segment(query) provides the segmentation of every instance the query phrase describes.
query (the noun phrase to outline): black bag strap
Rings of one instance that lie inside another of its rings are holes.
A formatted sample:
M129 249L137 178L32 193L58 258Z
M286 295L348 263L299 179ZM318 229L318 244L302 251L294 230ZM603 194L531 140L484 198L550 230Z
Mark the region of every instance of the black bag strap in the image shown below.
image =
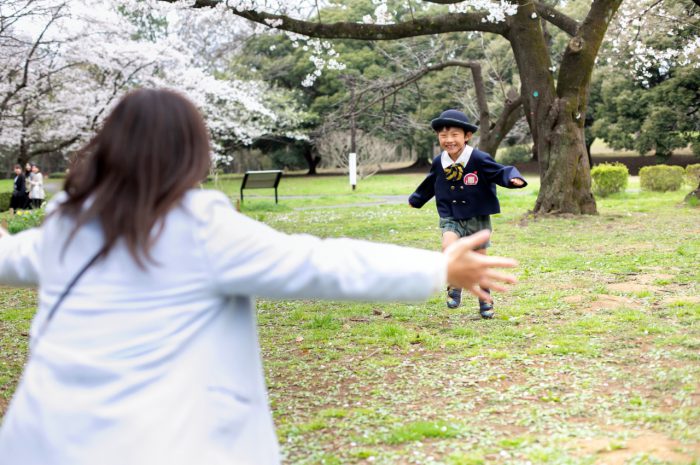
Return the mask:
M105 248L101 248L83 267L72 279L49 311L48 315L36 337L37 341L45 332L50 322L61 304L69 294L72 289L79 280L92 265L97 261L104 249Z

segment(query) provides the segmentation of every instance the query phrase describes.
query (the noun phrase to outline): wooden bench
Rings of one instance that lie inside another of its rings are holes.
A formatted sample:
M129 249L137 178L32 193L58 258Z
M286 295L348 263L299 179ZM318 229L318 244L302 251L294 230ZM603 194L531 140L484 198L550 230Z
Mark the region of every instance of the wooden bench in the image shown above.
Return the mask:
M240 197L242 202L244 197L243 192L244 189L274 188L275 192L275 203L278 204L278 194L277 189L282 176L282 170L265 170L263 171L246 171L240 189Z

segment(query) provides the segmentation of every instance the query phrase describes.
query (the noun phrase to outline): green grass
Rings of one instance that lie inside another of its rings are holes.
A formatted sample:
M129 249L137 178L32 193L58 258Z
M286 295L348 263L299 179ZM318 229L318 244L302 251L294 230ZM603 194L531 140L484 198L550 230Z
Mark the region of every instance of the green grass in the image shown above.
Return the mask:
M443 294L421 303L364 303L262 300L258 302L259 329L272 409L287 464L388 464L429 463L458 465L499 464L593 464L612 452L623 454L628 464L670 463L663 450L696 461L700 436L700 239L700 210L681 204L686 191L658 193L640 192L638 178L631 178L627 191L598 200L599 216L536 218L526 215L534 203L539 183L534 178L526 190L499 190L503 213L493 217L494 232L490 254L518 257L520 282L508 293L496 295L497 318L490 321L479 320L475 300L465 296L462 309L446 309ZM419 211L386 196L407 196L423 178L422 174L378 175L362 181L353 193L344 177L284 178L280 187L281 203L275 206L271 191L249 191L242 208L245 213L288 233L309 233L326 237L352 237L439 250L440 244L436 213L432 202ZM0 291L0 399L8 399L18 379L26 353L26 334L36 300L34 291L4 289ZM668 445L634 449L632 439L646 434L668 439ZM213 183L236 199L241 180L226 178ZM582 447L598 438L610 439L602 450Z

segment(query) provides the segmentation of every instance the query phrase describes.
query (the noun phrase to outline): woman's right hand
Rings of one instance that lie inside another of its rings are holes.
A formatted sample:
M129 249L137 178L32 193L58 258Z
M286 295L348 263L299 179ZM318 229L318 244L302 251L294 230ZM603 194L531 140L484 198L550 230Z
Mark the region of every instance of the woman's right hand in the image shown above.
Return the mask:
M476 247L488 241L490 234L489 230L484 230L470 236L459 239L448 247L444 252L447 259L447 280L450 285L462 288L467 290L482 300L492 301L490 295L482 290L482 288L491 289L498 291L504 291L507 289L500 283L516 283L516 278L512 275L495 270L494 268L511 268L517 266L517 261L509 258L483 255L474 251Z

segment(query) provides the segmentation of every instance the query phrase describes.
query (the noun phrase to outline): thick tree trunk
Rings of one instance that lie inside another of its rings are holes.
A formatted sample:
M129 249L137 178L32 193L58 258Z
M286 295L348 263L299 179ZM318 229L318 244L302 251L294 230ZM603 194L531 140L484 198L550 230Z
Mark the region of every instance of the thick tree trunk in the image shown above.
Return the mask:
M540 169L541 187L534 210L535 214L596 214L596 204L590 190L591 185L590 166L583 130L587 106L588 88L593 65L608 24L622 0L594 0L587 16L578 28L568 31L572 35L562 59L555 86L553 75L556 69L551 64L538 13L532 3L527 0L518 0L519 6L517 14L510 19L509 39L520 71L525 110L535 143Z
M537 143L539 158L541 185L534 211L540 214L558 214L562 213L581 214L597 214L595 199L591 193L590 166L583 133L583 128L567 109L567 101L560 99L556 99L550 112L550 118L542 124L539 120L539 135Z
M321 157L316 154L313 144L304 144L303 149L303 156L307 164L308 168L307 175L317 175L317 167L321 161Z
M308 170L307 175L317 175L317 167L321 161L321 156L313 156L311 152L307 153L309 154L305 153L304 157L306 161L308 166Z
M540 168L541 187L534 209L535 214L596 214L596 203L590 191L591 184L590 171L583 135L583 127L576 97L572 100L563 99L558 96L551 70L552 66L543 33L534 6L523 0L517 14L512 19L509 37L520 72L524 108L531 131Z

